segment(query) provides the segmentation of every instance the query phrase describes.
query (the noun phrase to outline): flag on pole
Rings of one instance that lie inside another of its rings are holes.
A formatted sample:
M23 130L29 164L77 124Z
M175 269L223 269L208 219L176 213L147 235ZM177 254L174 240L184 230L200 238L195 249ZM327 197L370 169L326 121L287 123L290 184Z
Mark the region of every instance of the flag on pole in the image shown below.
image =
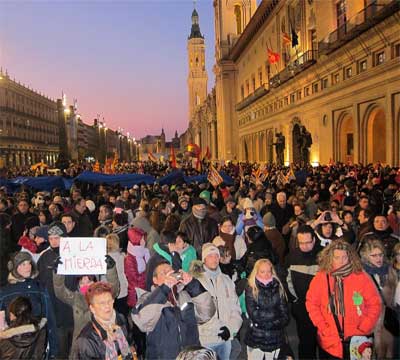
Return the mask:
M207 146L206 151L203 158L204 161L204 159L209 160L211 159L211 155L210 151L209 146Z
M279 53L273 52L271 49L267 48L267 52L268 60L270 64L274 64L278 62L280 60L280 56Z
M171 166L172 168L176 168L177 166L176 160L174 147L173 147L171 143L170 152L170 158Z
M223 182L223 179L219 173L212 164L210 164L209 171L207 178L207 179L214 187L215 188Z

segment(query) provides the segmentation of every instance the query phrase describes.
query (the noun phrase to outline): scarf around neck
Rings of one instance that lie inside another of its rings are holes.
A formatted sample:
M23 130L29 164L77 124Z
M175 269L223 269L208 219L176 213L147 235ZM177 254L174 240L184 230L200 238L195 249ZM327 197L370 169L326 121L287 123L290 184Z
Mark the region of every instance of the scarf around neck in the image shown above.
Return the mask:
M146 269L146 265L150 258L150 253L148 249L142 246L138 246L132 245L129 241L127 249L128 254L134 256L136 259L138 270L139 273L143 273Z
M343 279L348 276L353 272L353 268L350 262L343 266L331 272L331 275L335 280L333 292L332 291L330 295L332 302L333 306L330 310L336 315L340 315L344 317L345 315L344 296Z
M92 323L95 330L98 334L102 340L106 348L105 360L112 360L119 359L120 354L124 360L127 356L131 354L131 351L129 345L121 327L116 324L116 313L114 310L110 321L104 321L97 318L93 316L93 320Z
M236 237L236 233L234 230L233 234L225 233L221 231L220 232L220 237L222 238L225 243L225 247L228 248L232 259L235 260L236 260L236 253L235 249L234 244Z

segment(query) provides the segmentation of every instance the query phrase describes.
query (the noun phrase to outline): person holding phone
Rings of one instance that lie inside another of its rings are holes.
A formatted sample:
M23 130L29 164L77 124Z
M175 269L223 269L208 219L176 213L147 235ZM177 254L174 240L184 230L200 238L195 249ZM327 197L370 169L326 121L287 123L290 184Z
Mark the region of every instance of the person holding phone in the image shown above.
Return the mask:
M201 283L186 272L175 272L169 263L165 262L156 266L153 272L153 284L152 291L144 294L140 297L137 305L132 311L132 319L140 330L147 333L146 359L175 359L182 348L189 346L200 345L198 326L210 320L216 311L213 300Z

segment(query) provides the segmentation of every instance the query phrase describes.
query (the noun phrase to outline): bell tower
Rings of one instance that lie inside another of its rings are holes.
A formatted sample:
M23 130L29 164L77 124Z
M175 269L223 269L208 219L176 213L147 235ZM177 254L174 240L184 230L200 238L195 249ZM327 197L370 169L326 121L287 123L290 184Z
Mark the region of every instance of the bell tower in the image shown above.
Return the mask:
M191 16L192 22L191 32L188 38L187 50L188 52L188 65L189 71L187 80L189 97L189 123L192 121L194 112L197 106L203 103L207 96L207 85L208 77L205 66L205 45L204 36L200 33L199 16L196 9L194 9Z

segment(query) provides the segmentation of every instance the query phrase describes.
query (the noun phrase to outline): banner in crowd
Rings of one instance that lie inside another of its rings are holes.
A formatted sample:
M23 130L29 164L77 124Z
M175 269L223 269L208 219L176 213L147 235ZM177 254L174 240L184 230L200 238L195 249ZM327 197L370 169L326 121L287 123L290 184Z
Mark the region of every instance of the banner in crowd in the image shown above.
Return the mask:
M72 238L61 238L60 243L60 255L62 264L58 265L57 273L67 275L97 275L106 274L106 264L105 260L106 252L106 239L90 237L86 238Z

